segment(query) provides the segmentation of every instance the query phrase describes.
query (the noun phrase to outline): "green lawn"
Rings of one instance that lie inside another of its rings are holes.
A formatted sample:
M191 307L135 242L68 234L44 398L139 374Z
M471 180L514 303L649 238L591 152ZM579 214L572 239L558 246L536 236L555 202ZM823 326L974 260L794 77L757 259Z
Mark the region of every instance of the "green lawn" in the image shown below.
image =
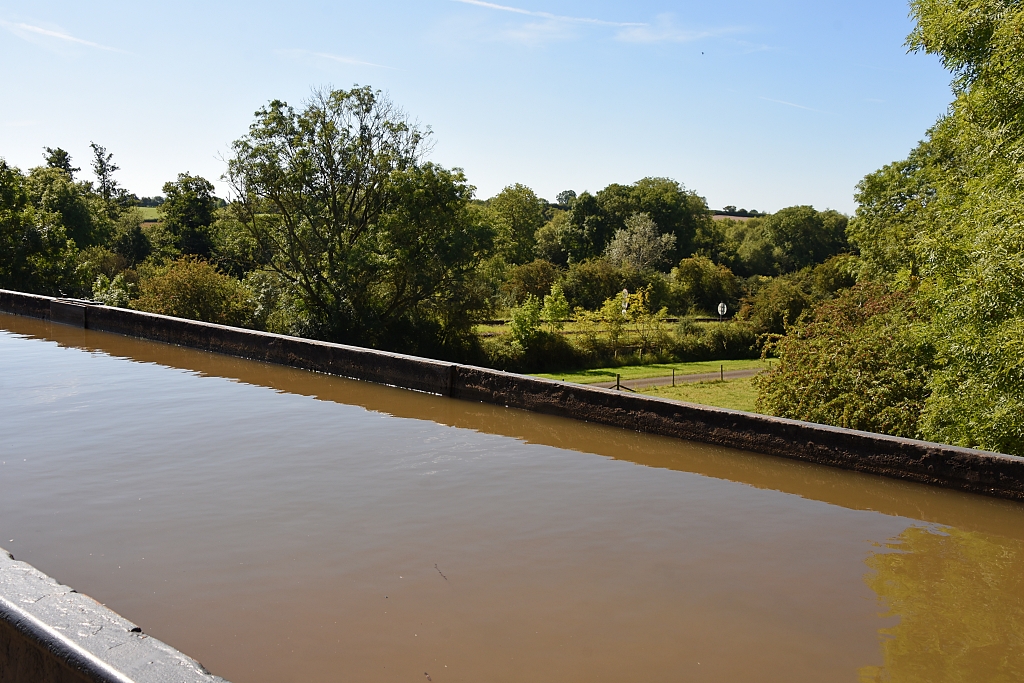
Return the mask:
M491 336L504 334L508 332L509 328L507 324L491 325L478 324L474 328L474 333L478 335L487 335Z
M676 376L717 372L724 366L724 370L767 369L767 363L759 359L754 360L734 360L642 365L601 368L560 373L539 374L535 376L546 378L584 384L615 380L617 374L621 375L621 380L641 379L655 377L670 376L674 368Z
M640 393L656 397L750 412L755 412L757 392L752 383L752 377L733 380L694 383L678 385L674 387L667 386L644 389Z
M159 220L162 216L158 207L137 207L142 214L144 221L154 221Z

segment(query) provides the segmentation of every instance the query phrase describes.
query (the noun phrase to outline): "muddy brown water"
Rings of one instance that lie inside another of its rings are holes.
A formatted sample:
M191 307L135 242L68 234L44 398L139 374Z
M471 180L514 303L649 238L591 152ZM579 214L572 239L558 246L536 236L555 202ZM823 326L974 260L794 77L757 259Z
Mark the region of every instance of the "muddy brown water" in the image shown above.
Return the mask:
M1024 505L769 457L380 386L0 314L0 547L98 600L235 683L294 681L764 681L886 681L1021 680L1024 676Z

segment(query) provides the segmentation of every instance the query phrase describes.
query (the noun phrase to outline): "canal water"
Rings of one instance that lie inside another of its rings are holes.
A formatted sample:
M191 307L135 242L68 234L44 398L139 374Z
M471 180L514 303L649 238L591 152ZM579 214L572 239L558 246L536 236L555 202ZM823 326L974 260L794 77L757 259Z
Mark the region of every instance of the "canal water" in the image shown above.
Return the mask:
M235 683L350 681L372 682L771 681L1007 681L1024 679L1024 505L779 459L359 382L0 314L0 547L93 597Z

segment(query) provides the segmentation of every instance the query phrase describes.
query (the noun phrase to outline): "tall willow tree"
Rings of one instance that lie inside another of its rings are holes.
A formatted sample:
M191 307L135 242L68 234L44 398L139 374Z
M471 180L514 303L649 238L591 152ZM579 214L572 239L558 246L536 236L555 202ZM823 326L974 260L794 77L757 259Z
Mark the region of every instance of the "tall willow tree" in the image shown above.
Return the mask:
M908 394L900 387L918 387L917 378L926 370L928 381L903 404L905 411L920 410L919 416L907 415L899 432L954 444L1024 455L1024 4L1018 0L912 0L910 9L917 26L907 41L910 49L937 55L953 75L954 102L910 156L867 176L858 186L859 209L846 234L860 252L861 276L920 300L914 307L928 320L867 319L847 336L856 345L822 344L847 360L855 350L870 351L870 358L895 360L856 367L858 382L874 397L876 413L901 405L885 397ZM779 414L793 414L800 402L790 397L820 397L833 387L833 415L852 415L865 403L865 393L844 389L844 379L834 373L785 373L785 357L778 370L761 379L762 403ZM791 367L823 367L827 354L807 353L827 336L810 334L823 325L795 326L779 351L791 351ZM788 396L781 385L791 383L795 392ZM901 347L912 353L891 354Z
M925 414L924 435L949 442L1024 455L1024 178L1024 4L1014 0L914 0L911 10L918 24L909 41L914 49L938 55L954 76L953 86L956 97L949 113L931 132L925 166L920 173L928 187L925 205L918 213L926 219L917 240L924 276L934 281L936 313L933 330L943 367L935 376Z
M300 112L278 100L259 110L247 136L235 141L227 175L238 197L235 209L264 256L264 265L287 283L298 306L303 333L319 338L391 348L432 352L468 332L473 301L469 278L481 250L487 246L488 232L474 223L466 207L473 191L460 170L448 170L423 160L428 132L417 127L383 93L367 88L315 92Z

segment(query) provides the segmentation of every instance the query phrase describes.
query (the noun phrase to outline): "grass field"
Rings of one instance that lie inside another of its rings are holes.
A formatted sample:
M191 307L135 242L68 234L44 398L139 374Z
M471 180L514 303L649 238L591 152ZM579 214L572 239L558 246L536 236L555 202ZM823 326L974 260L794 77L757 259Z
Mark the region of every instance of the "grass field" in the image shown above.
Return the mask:
M474 327L474 333L481 336L495 336L505 334L509 331L509 326L506 324L501 324L491 325L479 324Z
M642 379L646 378L668 376L675 370L676 376L717 372L724 366L724 371L754 369L767 369L768 363L759 359L754 360L733 360L662 364L640 365L602 368L560 373L539 374L535 376L584 384L615 380L617 374L621 375L622 380Z
M752 383L752 377L742 379L677 385L676 387L666 386L642 390L640 393L656 397L750 412L755 412L757 392Z
M159 207L139 207L139 210L142 214L144 221L156 221L162 218Z

